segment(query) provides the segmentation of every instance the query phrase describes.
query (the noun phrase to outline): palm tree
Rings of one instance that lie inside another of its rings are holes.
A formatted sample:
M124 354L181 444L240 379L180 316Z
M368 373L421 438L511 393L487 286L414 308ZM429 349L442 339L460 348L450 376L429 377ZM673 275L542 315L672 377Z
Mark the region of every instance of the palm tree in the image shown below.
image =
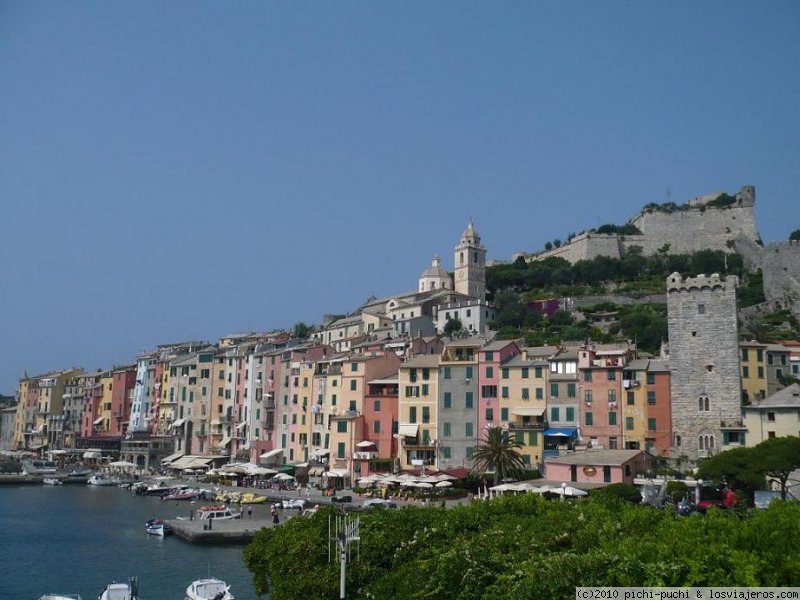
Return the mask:
M498 484L500 479L511 478L516 478L524 472L526 467L523 457L518 451L524 445L514 439L509 439L506 433L499 427L492 427L486 430L486 438L476 446L473 456L473 471L479 475L484 475L489 472L493 471L494 486Z

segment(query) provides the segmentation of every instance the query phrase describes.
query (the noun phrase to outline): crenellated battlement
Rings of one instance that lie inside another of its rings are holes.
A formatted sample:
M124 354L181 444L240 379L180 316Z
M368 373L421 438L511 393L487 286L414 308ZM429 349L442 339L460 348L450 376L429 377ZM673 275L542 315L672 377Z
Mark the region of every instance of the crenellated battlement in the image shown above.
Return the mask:
M734 289L738 286L738 276L730 275L726 278L722 278L718 273L714 273L708 276L704 274L699 274L695 277L688 277L684 278L678 273L674 271L667 279L667 292L699 290Z

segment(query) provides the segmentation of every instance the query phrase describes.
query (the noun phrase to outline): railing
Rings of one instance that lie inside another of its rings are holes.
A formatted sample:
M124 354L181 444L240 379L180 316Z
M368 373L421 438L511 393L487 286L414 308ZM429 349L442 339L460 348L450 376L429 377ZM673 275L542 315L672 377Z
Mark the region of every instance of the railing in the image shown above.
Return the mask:
M720 420L720 429L747 429L744 425L742 420Z
M531 430L542 431L546 428L547 424L538 422L509 422L509 430Z

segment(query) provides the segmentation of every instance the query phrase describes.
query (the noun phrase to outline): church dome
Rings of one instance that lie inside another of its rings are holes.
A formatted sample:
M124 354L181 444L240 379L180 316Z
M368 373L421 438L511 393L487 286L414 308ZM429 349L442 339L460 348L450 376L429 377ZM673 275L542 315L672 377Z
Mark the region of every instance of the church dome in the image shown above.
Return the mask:
M420 278L449 278L449 275L445 269L441 265L441 260L439 256L435 256L433 259L432 264L421 274Z

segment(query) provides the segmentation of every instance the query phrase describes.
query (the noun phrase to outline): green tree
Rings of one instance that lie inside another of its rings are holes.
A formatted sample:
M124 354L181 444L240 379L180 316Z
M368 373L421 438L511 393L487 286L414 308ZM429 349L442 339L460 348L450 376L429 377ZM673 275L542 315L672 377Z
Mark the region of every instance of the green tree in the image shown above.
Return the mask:
M756 463L752 448L740 447L727 450L700 461L698 468L698 477L707 480L727 483L731 487L744 493L752 499L754 490L763 488L764 480L764 474Z
M444 328L444 334L448 336L452 336L453 334L461 331L463 327L462 323L457 315L453 318L448 320L447 321Z
M795 229L789 236L789 240L792 241L800 241L800 229Z
M301 321L295 324L293 330L294 335L299 338L306 338L311 330L311 326L308 325Z
M752 318L745 324L744 331L747 337L756 341L763 343L773 342L777 336L776 332L773 326L763 319Z
M800 468L800 437L791 436L768 439L755 446L752 450L755 469L766 476L773 477L780 482L782 498L786 499L788 479L793 471Z
M523 444L511 438L499 427L492 427L486 430L486 436L475 448L473 456L473 472L483 475L493 471L493 481L496 486L501 479L511 478L518 479L526 468L522 455L519 451Z

